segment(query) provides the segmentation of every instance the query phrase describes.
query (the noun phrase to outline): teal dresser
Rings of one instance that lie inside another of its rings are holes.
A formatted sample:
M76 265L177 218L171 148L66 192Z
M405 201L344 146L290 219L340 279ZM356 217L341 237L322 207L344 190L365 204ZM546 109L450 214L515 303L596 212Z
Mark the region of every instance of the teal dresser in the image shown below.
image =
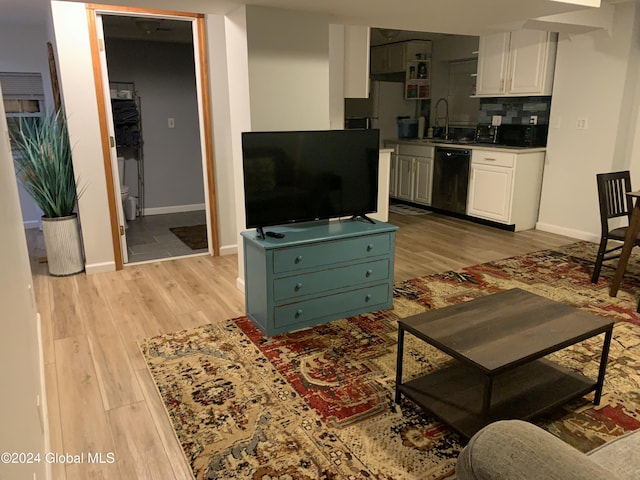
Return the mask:
M266 230L285 234L285 238L272 238L260 239L256 231L243 231L246 312L248 317L268 336L291 331L366 312L391 308L393 295L394 250L396 226L376 221L372 224L362 220L343 220L290 226L271 227Z

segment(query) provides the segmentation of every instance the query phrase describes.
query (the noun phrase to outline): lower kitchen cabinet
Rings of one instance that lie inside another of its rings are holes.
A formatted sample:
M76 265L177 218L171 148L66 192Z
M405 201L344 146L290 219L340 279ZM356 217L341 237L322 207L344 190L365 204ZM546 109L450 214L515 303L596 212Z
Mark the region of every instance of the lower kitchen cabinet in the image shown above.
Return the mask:
M391 154L390 161L390 168L389 191L389 196L392 198L397 198L398 182L398 156L394 149L394 153Z
M467 215L501 223L511 226L516 231L534 228L537 221L542 183L542 179L545 156L544 152L515 153L499 152L488 150L473 149L472 155Z
M397 144L395 145L387 145L395 148L395 152L392 156L392 168L390 194L392 197L419 204L430 205L431 201L433 166L433 160L434 148L430 146Z

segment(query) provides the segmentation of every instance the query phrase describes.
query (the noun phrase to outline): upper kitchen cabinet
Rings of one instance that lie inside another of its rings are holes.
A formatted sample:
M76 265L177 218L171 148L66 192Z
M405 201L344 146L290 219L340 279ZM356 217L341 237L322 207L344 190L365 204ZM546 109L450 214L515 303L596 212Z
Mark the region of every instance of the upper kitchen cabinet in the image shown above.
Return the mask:
M371 47L371 52L370 69L372 75L406 72L408 67L407 62L410 60L416 60L425 59L431 55L431 42L424 40L410 40L412 41L398 42L375 46Z
M557 33L534 30L521 30L516 32L506 33L501 33L480 37L479 46L478 69L476 92L476 96L514 96L537 95L551 95L556 54L557 38Z

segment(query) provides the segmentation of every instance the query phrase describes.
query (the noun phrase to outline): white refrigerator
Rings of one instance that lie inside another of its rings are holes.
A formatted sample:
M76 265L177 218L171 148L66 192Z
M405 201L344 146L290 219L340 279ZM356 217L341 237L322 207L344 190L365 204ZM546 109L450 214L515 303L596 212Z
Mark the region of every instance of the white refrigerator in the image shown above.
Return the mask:
M380 129L380 136L381 146L383 146L385 140L394 140L398 138L397 117L402 116L413 118L418 118L418 114L419 102L414 100L404 100L404 83L400 82L395 82L373 81L371 87L371 127Z

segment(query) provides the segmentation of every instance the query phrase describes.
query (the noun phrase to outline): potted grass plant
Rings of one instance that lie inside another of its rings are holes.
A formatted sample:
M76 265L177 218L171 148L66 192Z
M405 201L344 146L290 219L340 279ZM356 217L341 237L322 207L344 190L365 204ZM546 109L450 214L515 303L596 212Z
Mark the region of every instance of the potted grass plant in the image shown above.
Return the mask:
M25 188L43 212L42 224L49 274L56 276L63 276L75 274L84 270L84 259L78 219L75 209L78 197L77 185L73 170L72 158L66 118L62 109L36 118L21 118L10 131L14 149L14 162L16 166L16 174Z

